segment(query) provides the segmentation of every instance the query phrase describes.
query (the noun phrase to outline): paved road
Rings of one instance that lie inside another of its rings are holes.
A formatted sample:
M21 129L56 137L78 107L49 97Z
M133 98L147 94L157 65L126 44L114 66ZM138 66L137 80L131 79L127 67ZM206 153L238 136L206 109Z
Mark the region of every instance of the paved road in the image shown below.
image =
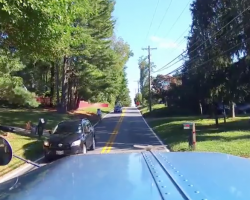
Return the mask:
M141 115L141 114L137 108L125 108L122 114L116 114L112 113L100 124L95 128L96 133L98 137L96 147L98 148L93 152L88 153L117 153L135 151L142 151L142 149L135 148L134 145L151 145L158 146L162 145L158 139L153 133L147 125Z
M128 108L124 108L123 113L119 114L111 113L105 116L105 117L95 128L95 132L97 137L96 150L92 151L88 151L88 154L97 154L118 153L129 152L142 151L142 149L134 147L134 145L139 145L143 146L147 145L151 145L155 146L155 149L164 150L161 143L158 138L154 134L145 122L141 114L137 108L130 107ZM34 167L30 167L22 170L13 175L17 176L32 170L34 169ZM39 162L42 165L47 165L42 158ZM0 178L0 183L2 180Z

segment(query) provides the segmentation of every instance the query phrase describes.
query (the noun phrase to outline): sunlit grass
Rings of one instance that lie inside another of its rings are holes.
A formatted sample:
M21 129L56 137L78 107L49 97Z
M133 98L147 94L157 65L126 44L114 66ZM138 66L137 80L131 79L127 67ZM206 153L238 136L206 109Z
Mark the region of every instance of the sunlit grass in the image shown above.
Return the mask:
M152 111L164 108L166 108L165 104L156 104L152 106L152 110L154 110ZM144 106L140 108L141 113L144 114L149 112L149 107L148 106Z
M85 114L83 113L89 114L93 113L95 114L97 113L97 109L99 108L95 107L87 107L89 108L84 108L74 112L76 113L80 113ZM104 108L100 108L103 114L107 114L108 113L112 110L113 110L113 107L102 107Z
M33 137L33 138L12 133L8 133L8 135L9 136L5 137L10 143L12 147L13 151L14 154L21 157L25 158L29 160L37 159L38 157L42 155L42 140L38 140L38 139ZM9 172L23 164L24 164L24 162L16 158L13 158L11 162L8 165L4 166L0 166L0 176L1 176Z
M215 119L199 119L196 117L170 117L170 118L159 120L153 121L149 121L150 125L153 129L165 143L169 146L172 151L188 151L188 130L183 130L183 123L188 122L196 122L197 145L196 150L199 151L218 152L227 153L239 156L249 157L250 153L250 128L249 117L244 117L228 118L226 124L223 123L223 119L219 119L219 125L218 129L215 125Z
M96 116L96 109L98 108L85 108L87 109L82 109L74 112L70 112L66 114L62 114L55 112L57 111L52 111L39 109L35 110L36 109L0 109L0 125L5 125L18 127L25 128L27 122L30 121L35 124L37 124L39 119L39 118L43 118L47 120L46 129L51 129L57 124L61 121L71 119L83 117L87 117L93 124L97 122L98 118ZM112 108L108 107L110 108L102 108L103 113L105 114L109 112Z

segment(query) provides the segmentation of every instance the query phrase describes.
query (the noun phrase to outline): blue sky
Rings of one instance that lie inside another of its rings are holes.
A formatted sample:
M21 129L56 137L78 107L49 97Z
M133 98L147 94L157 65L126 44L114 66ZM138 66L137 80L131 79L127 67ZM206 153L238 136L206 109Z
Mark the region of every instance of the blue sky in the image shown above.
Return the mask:
M190 29L191 19L190 6L191 0L165 0L159 0L159 4L157 6L158 0L116 0L116 4L113 16L117 21L115 31L116 36L121 37L129 44L135 56L130 59L127 64L128 68L127 71L129 83L130 95L133 100L135 95L135 91L138 87L136 81L139 80L139 75L138 60L140 56L147 55L147 51L141 49L146 48L149 44L152 48L156 48L158 49L151 52L151 59L156 65L156 70L161 68L184 51L186 46L186 40L183 36L187 36ZM165 74L170 72L181 65L181 62L165 70L163 70L153 74L153 76L160 74ZM153 22L150 29L151 20ZM168 12L166 11L169 6ZM156 7L157 9L155 14Z

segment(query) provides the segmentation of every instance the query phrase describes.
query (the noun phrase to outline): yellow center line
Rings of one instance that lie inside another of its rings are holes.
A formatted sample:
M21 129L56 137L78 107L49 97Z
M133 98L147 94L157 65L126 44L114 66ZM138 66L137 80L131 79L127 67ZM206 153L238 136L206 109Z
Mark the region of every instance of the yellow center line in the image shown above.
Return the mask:
M101 153L105 153L108 148L110 144L113 140L114 136L118 133L119 124L121 123L121 118L122 118L121 116L116 126L111 134L111 135L108 141L105 146L102 150Z
M115 140L116 136L117 135L122 122L124 117L124 113L125 109L124 109L123 113L122 113L120 118L110 137L108 141L105 146L105 148L104 146L101 152L103 155L103 153L107 153L110 152L110 151Z
M111 139L108 149L107 147L106 153L109 153L113 145L116 138L121 125L124 117L123 115L121 118L121 120L114 135L113 134L112 141Z

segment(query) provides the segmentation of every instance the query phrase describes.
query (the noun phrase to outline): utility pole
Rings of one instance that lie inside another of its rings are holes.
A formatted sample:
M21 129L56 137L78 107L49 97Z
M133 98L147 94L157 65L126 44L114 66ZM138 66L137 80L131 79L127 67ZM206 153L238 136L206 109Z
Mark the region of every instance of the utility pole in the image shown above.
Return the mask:
M140 93L140 81L139 80L137 81L133 81L136 82L138 85L138 93Z
M138 79L138 93L140 93L140 81Z
M147 50L148 52L148 60L149 64L148 62L149 67L148 65L149 69L149 109L151 113L152 110L152 101L151 86L151 61L150 56L151 56L150 52L151 50L155 50L158 48L150 48L150 46L147 47L149 48L142 48L142 50Z

